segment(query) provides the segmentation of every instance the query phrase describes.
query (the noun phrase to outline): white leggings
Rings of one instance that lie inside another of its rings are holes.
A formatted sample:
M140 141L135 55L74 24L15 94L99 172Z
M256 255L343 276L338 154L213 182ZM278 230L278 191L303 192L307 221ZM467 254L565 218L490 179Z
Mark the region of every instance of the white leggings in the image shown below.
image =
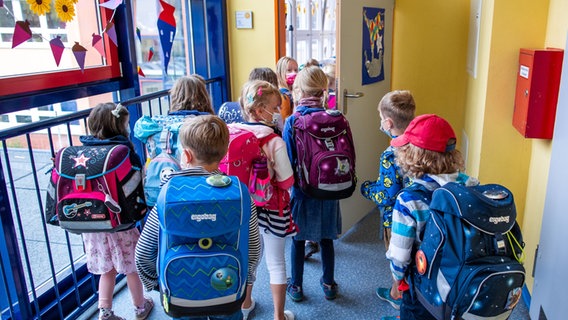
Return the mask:
M270 277L270 284L287 284L285 253L285 246L286 238L282 237L278 237L268 232L267 233L263 227L260 230L262 246L267 267Z

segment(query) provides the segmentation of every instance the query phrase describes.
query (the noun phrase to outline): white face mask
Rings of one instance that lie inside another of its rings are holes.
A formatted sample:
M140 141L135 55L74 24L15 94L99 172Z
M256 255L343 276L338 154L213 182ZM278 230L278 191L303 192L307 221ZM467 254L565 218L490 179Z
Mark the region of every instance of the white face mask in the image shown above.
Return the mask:
M280 130L284 129L283 128L283 119L280 113L279 112L271 113L269 112L265 109L263 109L263 110L272 116L271 125L276 127Z

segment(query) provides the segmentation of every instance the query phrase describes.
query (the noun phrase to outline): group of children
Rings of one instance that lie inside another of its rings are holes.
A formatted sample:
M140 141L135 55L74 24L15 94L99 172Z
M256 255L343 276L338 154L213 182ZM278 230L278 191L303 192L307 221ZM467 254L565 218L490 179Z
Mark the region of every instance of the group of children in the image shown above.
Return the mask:
M263 252L269 272L275 319L294 319L294 313L285 309L286 295L296 302L304 300L303 281L306 241L313 241L321 246L322 277L319 281L325 298L332 301L339 293L334 270L335 264L334 241L341 233L341 215L339 200L316 199L306 195L294 181L298 174L294 172L298 156L295 152L294 121L303 114L336 107L329 104L335 82L318 66L305 66L299 72L297 61L285 56L276 64L276 73L269 68L256 68L251 72L249 81L243 86L239 102L242 122L231 125L252 132L260 139L276 132L278 136L261 146L267 158L274 195L264 206L251 205L247 291L241 310L218 319L247 319L256 306L252 293L261 252ZM401 312L401 319L428 319L429 314L409 291L404 277L412 263L412 254L419 241L417 237L424 225L428 203L405 192L404 187L413 184L420 184L432 190L450 181L457 181L469 185L477 183L475 179L463 175L464 165L461 155L455 148L457 138L448 122L434 114L415 117L415 102L409 91L393 91L384 96L379 104L380 129L391 138L391 146L384 151L379 160L379 178L375 181L365 181L361 186L361 194L376 203L381 212L387 258L391 263L393 282L391 288L378 288L376 294ZM99 319L123 319L112 312L112 297L116 273L126 273L137 319L145 319L153 308L153 301L143 296L143 289L156 291L158 284L157 257L160 213L155 206L150 212L141 233L135 228L113 233L99 233L83 234L89 272L101 275L99 286ZM228 125L214 113L202 77L193 74L178 80L171 92L172 111L195 110L200 115L186 118L179 132L181 171L163 177L163 184L175 176L187 176L219 174L219 163L227 151L229 140ZM110 103L96 105L88 119L90 135L80 138L84 144L127 144L135 155L133 146L129 139L129 116L126 108ZM291 278L286 277L285 241L292 236L291 259ZM131 161L141 164L136 155Z

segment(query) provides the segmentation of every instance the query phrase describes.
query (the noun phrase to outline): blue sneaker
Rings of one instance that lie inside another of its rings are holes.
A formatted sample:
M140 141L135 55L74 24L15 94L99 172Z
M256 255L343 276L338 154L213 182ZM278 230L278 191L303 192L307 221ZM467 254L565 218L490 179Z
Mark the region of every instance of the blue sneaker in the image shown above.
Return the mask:
M291 279L288 279L287 287L286 290L287 294L291 299L291 300L295 302L299 302L303 300L304 298L302 287L292 284Z
M392 307L397 310L400 310L400 306L402 302L402 298L396 299L392 298L390 294L390 288L382 288L380 287L376 289L376 295L381 299L391 304ZM388 320L390 319L386 319L384 320ZM395 319L397 318L392 318Z
M338 290L338 286L336 282L335 284L335 280L331 285L324 283L323 278L320 278L320 284L324 292L325 298L325 299L330 300L334 300L337 296Z

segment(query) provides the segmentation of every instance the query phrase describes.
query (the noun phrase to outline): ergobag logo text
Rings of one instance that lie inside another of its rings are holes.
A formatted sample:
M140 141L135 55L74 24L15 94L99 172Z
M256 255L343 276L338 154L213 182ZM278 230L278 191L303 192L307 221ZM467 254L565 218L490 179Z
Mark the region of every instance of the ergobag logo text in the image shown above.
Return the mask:
M501 185L491 184L468 187L455 183L449 183L433 191L430 207L430 218L426 224L423 235L423 240L416 254L415 266L411 276L416 295L423 305L438 319L507 319L519 301L525 280L525 270L522 265L524 245L519 227L515 220L516 214L512 193Z
M176 318L192 316L231 314L239 310L245 295L248 270L248 257L249 225L251 210L250 196L245 185L233 176L192 176L174 175L161 189L156 206L160 227L158 265L159 284L162 304L166 313L170 316Z
M355 149L349 123L342 113L336 110L324 110L302 114L295 112L294 135L297 156L296 171L298 184L304 193L312 197L322 199L342 199L350 197L354 191L356 186L355 159Z
M111 232L123 230L131 227L137 221L143 218L147 209L143 192L141 168L134 167L130 161L130 150L128 146L122 145L105 145L103 146L73 146L61 149L56 155L47 194L46 207L46 221L51 224L58 225L70 232L76 233L91 232Z

